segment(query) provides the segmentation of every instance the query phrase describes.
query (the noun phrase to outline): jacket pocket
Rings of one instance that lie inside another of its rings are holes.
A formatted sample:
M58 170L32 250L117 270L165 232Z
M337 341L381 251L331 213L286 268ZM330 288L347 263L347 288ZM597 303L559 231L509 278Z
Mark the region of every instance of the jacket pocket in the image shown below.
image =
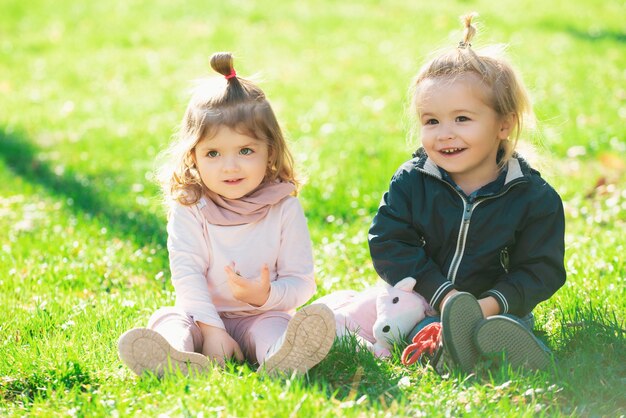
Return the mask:
M504 247L500 252L500 264L504 270L507 275L509 272L510 260L508 247Z

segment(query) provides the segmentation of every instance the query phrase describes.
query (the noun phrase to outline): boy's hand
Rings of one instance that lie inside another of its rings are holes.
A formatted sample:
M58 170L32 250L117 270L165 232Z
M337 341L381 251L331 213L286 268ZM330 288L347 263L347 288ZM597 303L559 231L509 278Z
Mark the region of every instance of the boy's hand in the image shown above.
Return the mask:
M228 284L235 298L245 303L255 306L261 306L265 304L269 298L270 288L270 277L268 265L264 264L261 270L261 275L259 279L246 279L233 270L234 264L231 266L224 267L228 277Z
M484 317L487 317L499 314L500 312L500 307L496 299L492 296L488 296L488 297L478 300L480 306Z
M203 337L203 342L202 353L210 359L210 360L215 361L223 367L226 359L234 358L239 361L244 361L244 356L238 344L224 329L203 324L199 324Z

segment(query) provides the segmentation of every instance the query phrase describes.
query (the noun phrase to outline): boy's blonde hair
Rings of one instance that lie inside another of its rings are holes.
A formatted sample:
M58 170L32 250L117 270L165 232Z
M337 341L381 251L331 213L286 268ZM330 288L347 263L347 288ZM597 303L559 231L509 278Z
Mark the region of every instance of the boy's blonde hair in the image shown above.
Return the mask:
M475 51L471 46L471 41L476 33L476 29L471 20L478 14L472 13L462 17L464 31L462 40L456 48L442 53L424 64L413 81L411 89L411 116L417 116L417 102L420 92L420 84L427 79L442 78L451 79L470 73L478 75L488 90L486 95L487 103L501 117L513 116L513 125L511 139L501 141L502 155L499 162L500 167L504 166L514 153L521 133L525 125L534 123L532 107L527 91L520 77L509 63L496 48L488 48Z
M269 160L264 182L280 181L293 183L298 186L293 167L293 160L273 110L263 91L251 81L238 77L234 70L232 53L220 52L212 55L210 62L212 69L225 76L202 81L194 90L175 139L165 153L168 161L159 168L157 175L167 200L189 205L197 203L201 196L205 187L196 168L194 157L195 148L200 140L213 137L223 125L240 133L262 141L267 144Z

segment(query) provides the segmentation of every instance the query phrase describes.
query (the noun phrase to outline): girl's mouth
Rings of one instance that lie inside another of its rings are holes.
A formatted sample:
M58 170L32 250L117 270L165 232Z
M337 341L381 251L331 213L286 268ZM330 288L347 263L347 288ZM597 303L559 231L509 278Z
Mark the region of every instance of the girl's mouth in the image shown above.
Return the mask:
M243 179L241 178L237 179L224 180L225 183L229 185L236 185L243 181Z

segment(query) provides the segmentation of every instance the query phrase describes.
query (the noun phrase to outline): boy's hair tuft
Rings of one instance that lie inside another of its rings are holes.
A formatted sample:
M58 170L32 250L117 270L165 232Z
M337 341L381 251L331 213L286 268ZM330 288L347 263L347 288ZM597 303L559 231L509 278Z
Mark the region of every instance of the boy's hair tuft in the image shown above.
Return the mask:
M460 42L460 46L471 46L471 42L477 32L475 26L471 24L473 19L478 16L478 13L472 12L461 17L461 20L464 26L464 29L462 41Z
M418 116L417 102L420 92L420 84L427 79L454 79L469 73L477 75L487 89L486 96L487 104L502 117L513 117L514 125L512 132L512 138L501 142L502 157L499 162L500 167L504 166L513 155L523 128L528 124L532 125L534 118L532 107L527 91L520 77L503 55L500 49L491 47L475 50L470 44L477 32L472 20L479 15L475 12L462 16L461 20L464 30L462 38L457 47L438 54L424 64L414 79L411 88L411 103L410 110L412 119Z

